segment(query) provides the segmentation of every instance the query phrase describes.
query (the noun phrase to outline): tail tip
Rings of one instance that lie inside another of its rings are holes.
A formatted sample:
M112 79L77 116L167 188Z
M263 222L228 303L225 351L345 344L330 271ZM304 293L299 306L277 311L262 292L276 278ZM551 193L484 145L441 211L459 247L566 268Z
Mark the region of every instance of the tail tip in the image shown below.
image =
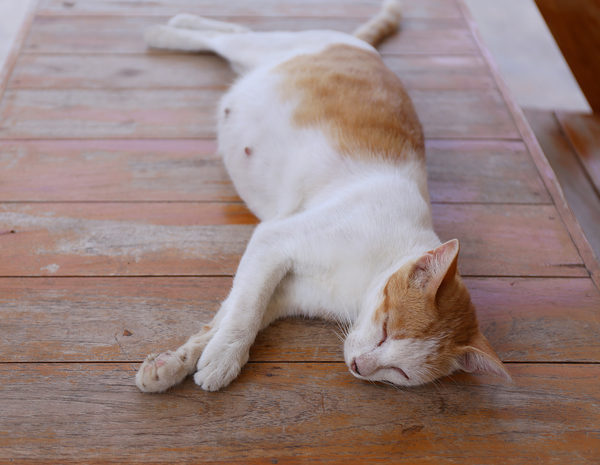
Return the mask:
M402 6L400 0L384 0L382 7L383 12L392 17L399 22L402 17Z

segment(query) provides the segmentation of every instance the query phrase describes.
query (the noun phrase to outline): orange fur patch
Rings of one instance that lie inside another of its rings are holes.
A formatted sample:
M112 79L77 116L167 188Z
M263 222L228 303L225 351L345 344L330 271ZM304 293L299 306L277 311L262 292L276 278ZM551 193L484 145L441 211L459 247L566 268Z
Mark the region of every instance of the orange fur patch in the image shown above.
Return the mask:
M286 75L282 90L285 99L299 98L299 103L293 115L294 123L301 127L323 127L335 142L339 151L345 155L358 158L380 157L392 160L415 158L424 159L424 141L422 129L412 103L399 78L385 66L381 58L377 53L347 45L334 45L317 54L298 56L278 66L278 70Z
M439 341L437 353L431 353L427 360L431 364L430 368L441 373L446 373L462 347L468 344L479 332L476 314L467 289L455 269L451 270L452 276L447 276L437 292L432 295L414 284L411 279L415 264L406 265L393 274L386 283L383 302L373 316L375 323L382 326L387 321L387 335L391 338L435 339Z

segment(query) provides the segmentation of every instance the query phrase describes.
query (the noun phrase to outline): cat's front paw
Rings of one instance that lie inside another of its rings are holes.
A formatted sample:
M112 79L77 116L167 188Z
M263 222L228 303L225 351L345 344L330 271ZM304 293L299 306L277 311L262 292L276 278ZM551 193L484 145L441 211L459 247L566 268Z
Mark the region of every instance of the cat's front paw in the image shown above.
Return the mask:
M197 371L194 376L195 383L205 390L210 391L216 391L230 384L239 374L244 364L248 361L249 355L249 351L246 344L239 342L219 343L213 340L208 345L198 362Z
M153 354L148 356L139 369L136 375L136 384L141 391L146 392L162 392L179 383L189 374L189 367L186 366L187 356L184 352L174 352L168 351L157 355Z

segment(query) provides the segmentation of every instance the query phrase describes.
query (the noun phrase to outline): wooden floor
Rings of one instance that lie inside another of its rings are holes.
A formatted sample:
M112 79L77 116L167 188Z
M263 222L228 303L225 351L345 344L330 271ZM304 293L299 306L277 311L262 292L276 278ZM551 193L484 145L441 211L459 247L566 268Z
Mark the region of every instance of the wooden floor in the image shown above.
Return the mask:
M235 20L260 30L326 28L350 31L378 9L379 0L154 0L40 0L0 93L0 463L251 463L562 464L596 464L600 462L600 302L598 266L527 123L495 73L462 5L452 0L405 0L403 32L380 47L387 64L405 80L426 130L431 192L436 228L443 240L458 236L462 243L460 268L476 302L483 330L515 378L511 385L494 378L457 374L434 385L402 390L363 382L348 374L333 324L319 321L282 320L260 334L240 378L220 393L204 393L189 380L165 395L143 395L132 382L137 366L148 352L175 347L212 315L231 284L231 277L256 220L239 201L214 150L214 105L234 76L219 58L147 51L142 40L143 29L181 11Z

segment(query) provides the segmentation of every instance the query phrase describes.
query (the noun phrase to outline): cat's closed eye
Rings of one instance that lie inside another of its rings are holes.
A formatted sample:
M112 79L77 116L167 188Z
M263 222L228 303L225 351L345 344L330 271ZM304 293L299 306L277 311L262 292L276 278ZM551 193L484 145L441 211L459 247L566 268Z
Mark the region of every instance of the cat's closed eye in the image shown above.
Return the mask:
M377 343L377 347L381 346L387 339L388 336L387 331L388 318L387 317L384 321L382 328L382 337L378 344Z

